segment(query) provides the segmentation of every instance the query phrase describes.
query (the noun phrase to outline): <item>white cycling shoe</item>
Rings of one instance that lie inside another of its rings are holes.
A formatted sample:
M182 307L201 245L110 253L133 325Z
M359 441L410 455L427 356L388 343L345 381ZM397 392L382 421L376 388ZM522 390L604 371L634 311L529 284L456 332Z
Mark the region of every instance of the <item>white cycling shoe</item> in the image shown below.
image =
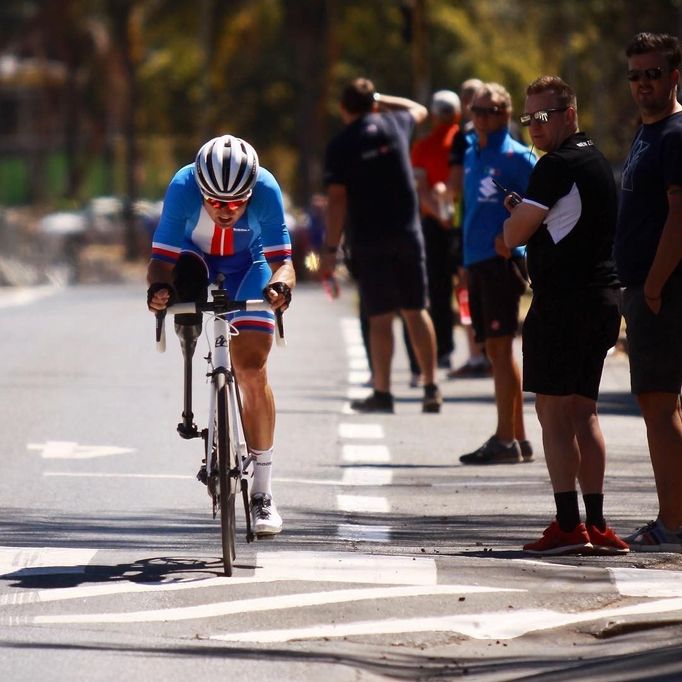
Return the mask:
M263 493L257 493L251 496L250 508L253 533L258 536L269 536L281 533L283 523L271 495Z

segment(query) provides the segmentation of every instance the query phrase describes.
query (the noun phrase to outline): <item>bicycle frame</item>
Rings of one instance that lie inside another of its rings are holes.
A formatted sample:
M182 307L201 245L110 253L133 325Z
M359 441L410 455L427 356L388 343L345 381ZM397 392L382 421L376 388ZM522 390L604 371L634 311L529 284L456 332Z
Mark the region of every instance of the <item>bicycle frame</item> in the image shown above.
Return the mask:
M218 275L215 287L210 289L212 300L206 303L184 303L176 304L157 314L157 349L161 352L165 351L165 314L210 313L213 319L213 340L206 334L209 341L209 351L205 358L208 364L206 375L210 384L208 424L206 428L199 431L193 421L191 406L192 355L181 342L185 364L185 388L183 418L177 429L182 438L202 438L204 442L205 481L200 473L199 479L206 484L213 503L214 519L220 507L223 538L223 558L226 574L231 575L234 556L234 500L240 490L245 510L247 543L254 540L249 509L248 482L248 470L253 458L250 454L243 425L241 399L237 379L232 366L230 351L230 341L238 332L227 319L228 313L240 310L271 310L270 304L260 300L230 301L224 288L224 276ZM282 315L277 310L277 345L284 345ZM229 490L219 488L224 484Z

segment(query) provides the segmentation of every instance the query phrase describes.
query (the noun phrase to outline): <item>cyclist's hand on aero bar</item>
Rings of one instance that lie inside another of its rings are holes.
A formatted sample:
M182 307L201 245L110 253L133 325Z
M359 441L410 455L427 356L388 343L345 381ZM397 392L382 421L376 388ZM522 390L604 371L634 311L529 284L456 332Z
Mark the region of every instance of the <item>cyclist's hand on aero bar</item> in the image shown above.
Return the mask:
M269 301L273 309L284 311L288 308L291 301L292 296L290 287L285 282L275 282L267 285L263 290L263 295L265 299Z
M147 303L149 311L157 313L162 311L174 303L175 295L171 284L155 282L150 285L147 292Z

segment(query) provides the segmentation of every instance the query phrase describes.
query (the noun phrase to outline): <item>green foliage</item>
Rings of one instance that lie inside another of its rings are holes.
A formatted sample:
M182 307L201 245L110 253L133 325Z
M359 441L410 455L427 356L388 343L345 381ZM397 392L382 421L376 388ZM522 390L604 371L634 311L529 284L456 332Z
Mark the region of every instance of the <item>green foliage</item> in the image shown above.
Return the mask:
M580 125L592 135L615 166L622 162L635 126L635 112L624 77L624 46L639 29L682 33L682 0L676 0L381 0L4 0L0 5L0 52L23 57L45 56L66 64L71 86L55 109L64 112L63 126L73 132L64 138L59 171L46 169L49 199L61 194L86 199L92 192L126 192L125 168L134 166L140 192L158 198L177 167L190 161L202 140L227 131L252 140L262 159L300 204L321 187L320 171L326 142L339 125L337 101L339 90L348 79L362 74L374 80L379 90L409 96L442 88L458 89L460 82L473 76L502 83L511 93L516 113L522 109L526 84L543 73L562 75L578 92ZM4 201L26 194L17 185L25 179L16 150L6 141L0 149ZM134 130L129 129L127 116L131 78L136 82ZM424 35L419 32L419 16L423 16Z

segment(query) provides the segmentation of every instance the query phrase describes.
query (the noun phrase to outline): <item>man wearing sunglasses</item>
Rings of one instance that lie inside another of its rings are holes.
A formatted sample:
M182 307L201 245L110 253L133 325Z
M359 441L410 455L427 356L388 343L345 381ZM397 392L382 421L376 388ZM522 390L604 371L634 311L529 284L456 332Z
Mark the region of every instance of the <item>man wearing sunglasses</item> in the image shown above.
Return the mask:
M269 299L273 309L286 310L296 281L291 257L291 241L285 222L281 190L273 175L260 165L256 151L248 142L229 134L209 140L201 147L194 162L179 170L168 187L160 220L153 237L152 254L148 269L148 308L155 313L178 301L207 301L207 286L221 273L224 277L228 295L235 299ZM269 312L238 312L229 315L231 323L240 333L231 342L231 354L242 394L247 441L256 461L251 493L251 511L254 531L258 536L278 534L283 523L272 498L271 479L275 417L275 405L267 374L267 360L272 344L275 316ZM201 328L201 315L183 314L175 317L176 329L184 352L192 357Z
M680 391L682 387L682 170L682 106L678 101L681 54L678 38L665 34L640 33L626 46L627 76L631 94L639 110L642 124L637 131L621 176L621 194L615 248L616 263L624 289L624 315L626 320L632 391L636 396L645 422L659 505L658 518L625 538L634 551L682 552L682 413L680 405Z
M518 118L522 126L528 126L533 144L546 153L535 166L522 202L517 204L511 195L504 201L511 214L504 224L504 240L510 248L526 243L528 268L534 296L523 326L523 389L536 394L535 404L543 435L545 457L554 494L556 517L538 541L526 544L523 549L535 555L562 555L596 551L609 554L627 554L628 547L606 524L603 514L605 458L605 446L597 415L598 391L606 353L617 341L620 325L620 290L612 255L617 205L616 187L610 165L586 134L579 131L576 96L572 88L557 76L541 76L527 87L524 113ZM579 481L586 510L586 523L581 523L577 489Z
M470 309L476 342L483 343L492 368L497 414L497 426L494 434L478 449L459 457L461 464L472 465L508 464L532 460L532 447L526 438L523 419L520 371L513 355L513 341L518 329L520 298L526 287L522 249L509 250L505 245L502 236L502 226L507 214L503 204L504 194L495 183L499 183L519 193L524 192L536 159L529 149L511 137L509 127L512 109L511 97L504 87L496 83L486 83L477 90L470 107L474 125L474 137L464 156L463 195L464 199L463 258L468 288Z

